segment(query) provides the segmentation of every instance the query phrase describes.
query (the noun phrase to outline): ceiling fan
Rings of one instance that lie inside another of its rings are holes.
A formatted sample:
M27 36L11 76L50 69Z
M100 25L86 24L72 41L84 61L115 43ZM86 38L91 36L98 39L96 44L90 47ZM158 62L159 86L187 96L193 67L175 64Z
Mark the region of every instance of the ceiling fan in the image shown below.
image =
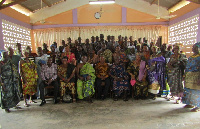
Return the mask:
M57 24L49 21L45 21L47 20L43 19L37 22L40 22L38 23L44 24L46 23ZM43 5L42 6L43 1L41 0L41 8L39 9L42 9ZM42 12L41 15L43 15Z
M175 15L171 15L161 16L160 13L160 7L159 3L160 5L159 0L158 1L158 12L156 18L157 19L169 19L177 16Z

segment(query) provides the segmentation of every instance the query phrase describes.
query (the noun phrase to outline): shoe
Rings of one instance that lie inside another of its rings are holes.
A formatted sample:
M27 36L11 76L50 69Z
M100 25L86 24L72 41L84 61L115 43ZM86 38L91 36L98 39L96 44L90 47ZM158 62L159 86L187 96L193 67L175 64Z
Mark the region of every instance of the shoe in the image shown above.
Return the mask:
M175 100L177 101L173 104L180 104L181 102L181 100Z
M38 106L42 106L47 103L46 102L46 101L42 101L40 105Z
M93 103L92 99L91 98L87 101L90 103Z
M154 97L151 99L156 100L157 97Z
M57 104L58 102L55 98L53 101L54 104Z
M118 96L116 95L115 94L114 101L118 101Z
M190 105L185 105L184 108L194 108L194 106Z
M10 110L9 109L5 109L6 114L7 113L10 113Z
M101 96L101 100L104 100L106 98L103 96Z
M192 112L196 112L200 111L200 109L197 107L194 108L190 111Z
M127 101L128 101L127 97L126 97L122 100Z

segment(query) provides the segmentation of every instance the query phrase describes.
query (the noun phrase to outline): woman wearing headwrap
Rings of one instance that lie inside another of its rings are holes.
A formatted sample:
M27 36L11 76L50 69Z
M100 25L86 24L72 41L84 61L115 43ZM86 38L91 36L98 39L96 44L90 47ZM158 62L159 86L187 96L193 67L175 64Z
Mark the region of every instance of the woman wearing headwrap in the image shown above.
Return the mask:
M61 59L66 56L68 57L68 63L75 65L76 65L76 61L75 54L71 52L70 47L69 46L65 46L65 52L61 54Z
M17 68L9 57L7 52L2 52L1 55L3 55L2 60L1 62L0 60L0 71L1 75L0 82L0 91L1 89L0 98L0 105L3 110L4 108L6 112L10 112L10 110L9 109L16 106L20 101L19 82L18 84L19 78L19 76Z
M141 59L141 54L137 53L136 56L136 60L130 63L127 69L127 71L130 75L131 77L131 81L136 83L131 84L133 87L134 91L134 95L133 95L136 100L141 99L146 99L148 95L148 86L147 88L148 83L146 79L147 73L146 66L146 62L142 60Z
M60 64L59 66L58 64L58 77L59 75L61 85L60 86L60 103L62 103L64 94L65 94L66 90L66 88L70 88L69 89L71 92L73 98L73 102L75 102L76 101L75 96L76 91L75 86L75 66L68 63L68 58L67 56L63 57L61 66Z
M189 58L187 62L186 68L185 81L184 96L182 100L184 101L182 102L186 104L185 108L194 108L191 111L195 112L200 111L200 51L200 43L196 43L195 45L194 43L192 50L194 54L191 56Z
M25 102L24 106L27 107L28 107L28 105L26 101L27 97L27 95L30 95L30 103L36 103L36 102L32 100L32 95L34 95L37 91L37 79L38 77L36 68L36 64L29 59L29 54L27 50L25 50L24 53L25 58L23 59L21 59L20 64L20 72L22 80L23 93L24 97L24 102Z
M162 55L158 55L157 52L157 48L158 47L154 46L152 48L152 53L154 53L150 56L150 60L148 62L149 69L148 70L149 89L148 90L152 95L153 93L153 100L155 100L157 96L158 92L159 94L159 91L160 87L162 91L166 89L165 78L165 68L166 62L165 64L165 59Z
M172 98L167 99L169 100L174 98L173 97L177 96L179 98L176 101L176 102L178 105L181 101L181 97L183 97L183 91L184 91L182 82L183 80L183 76L186 63L187 59L185 55L179 53L179 46L175 46L174 49L174 53L175 54L171 55L170 60L167 65L168 65L168 83L169 85Z

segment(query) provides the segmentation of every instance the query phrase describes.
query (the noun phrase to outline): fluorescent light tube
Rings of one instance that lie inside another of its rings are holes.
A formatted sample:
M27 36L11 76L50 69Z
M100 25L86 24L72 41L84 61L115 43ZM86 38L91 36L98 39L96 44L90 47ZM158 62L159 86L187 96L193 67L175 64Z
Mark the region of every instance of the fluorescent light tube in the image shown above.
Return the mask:
M90 1L89 4L111 4L115 3L115 1Z

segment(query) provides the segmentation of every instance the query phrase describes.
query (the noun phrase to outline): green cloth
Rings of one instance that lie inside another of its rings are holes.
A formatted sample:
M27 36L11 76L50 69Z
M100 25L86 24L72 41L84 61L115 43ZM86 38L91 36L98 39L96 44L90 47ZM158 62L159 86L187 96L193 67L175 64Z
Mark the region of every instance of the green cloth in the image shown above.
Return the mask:
M80 76L88 75L91 76L91 79L86 81L83 81L79 79L77 81L77 88L78 98L80 99L84 99L82 98L88 97L94 94L95 93L94 86L95 78L96 78L95 74L95 70L92 66L91 64L87 63L80 69Z
M1 89L1 96L0 101L2 110L3 109L8 109L16 106L20 101L19 86L18 79L19 81L19 76L17 68L15 66L10 59L5 63L1 62L1 78L3 85L4 83L5 89L6 90Z

